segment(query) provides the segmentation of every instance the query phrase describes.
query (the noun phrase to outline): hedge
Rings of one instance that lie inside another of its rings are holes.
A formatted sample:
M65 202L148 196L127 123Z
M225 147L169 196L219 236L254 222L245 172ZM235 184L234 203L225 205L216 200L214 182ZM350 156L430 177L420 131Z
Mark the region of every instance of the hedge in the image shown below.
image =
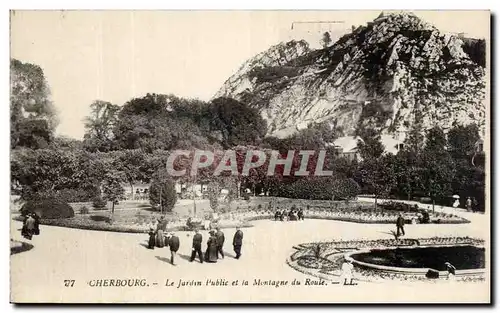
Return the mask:
M32 200L25 203L20 210L22 214L26 214L28 212L36 213L40 217L46 219L52 219L69 218L74 217L74 212L70 205L67 203L58 199L51 198L44 199Z

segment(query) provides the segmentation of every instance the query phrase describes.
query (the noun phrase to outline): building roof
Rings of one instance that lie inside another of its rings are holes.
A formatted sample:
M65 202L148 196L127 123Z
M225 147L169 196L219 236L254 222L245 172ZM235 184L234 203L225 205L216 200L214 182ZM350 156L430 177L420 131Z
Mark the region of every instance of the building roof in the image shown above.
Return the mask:
M357 136L346 136L337 138L334 142L329 144L329 146L334 146L340 149L344 153L354 153L358 151L357 147L358 139L362 141L361 137ZM399 151L398 146L403 143L403 141L395 138L391 135L381 135L381 143L383 144L385 152L395 154Z
M404 142L395 138L391 135L381 135L381 141L384 147L385 151L385 152L395 154L397 154L399 150L398 146Z
M361 137L357 136L343 136L345 137L340 137L336 139L333 143L333 147L334 146L342 150L342 153L357 152L357 150L358 140L362 140Z

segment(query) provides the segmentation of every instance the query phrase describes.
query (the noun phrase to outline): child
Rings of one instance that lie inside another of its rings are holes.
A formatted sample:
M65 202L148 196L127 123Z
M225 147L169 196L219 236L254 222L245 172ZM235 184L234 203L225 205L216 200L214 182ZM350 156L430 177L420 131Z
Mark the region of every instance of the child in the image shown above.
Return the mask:
M155 247L155 239L156 235L154 229L155 228L150 228L149 233L148 249L154 249Z

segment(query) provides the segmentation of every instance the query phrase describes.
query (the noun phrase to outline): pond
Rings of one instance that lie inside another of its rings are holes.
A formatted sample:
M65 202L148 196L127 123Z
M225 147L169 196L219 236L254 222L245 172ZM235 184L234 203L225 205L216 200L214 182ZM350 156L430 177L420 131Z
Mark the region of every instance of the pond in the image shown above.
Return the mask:
M485 267L485 248L470 246L438 247L406 248L388 249L378 250L374 249L369 252L355 254L351 255L353 259L362 262L379 265L386 266L409 268L430 268L442 271L446 270L445 262L449 262L455 266L457 270L476 269Z

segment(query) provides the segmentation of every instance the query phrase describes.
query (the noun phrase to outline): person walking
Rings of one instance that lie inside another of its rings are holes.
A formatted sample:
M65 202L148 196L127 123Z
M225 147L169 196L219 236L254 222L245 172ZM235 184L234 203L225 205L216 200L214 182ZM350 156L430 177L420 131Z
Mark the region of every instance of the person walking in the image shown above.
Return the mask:
M168 244L170 248L171 256L171 264L174 265L175 265L175 257L178 250L180 246L180 242L179 237L174 234L175 233L170 233L170 236Z
M149 231L148 249L153 249L154 251L156 239L156 233L154 229L154 228L151 227Z
M298 212L298 220L304 220L304 213L302 208L300 208Z
M478 202L476 198L474 197L473 196L472 203L472 210L474 213L478 211Z
M241 227L237 227L236 230L235 234L233 238L233 245L234 251L236 254L236 259L239 259L241 255L241 250L243 237L243 233L240 228Z
M471 211L472 207L472 201L470 197L468 197L466 201L466 209L469 213Z
M404 228L405 222L403 217L401 213L400 213L396 221L397 231L397 236L403 235L404 237L405 233Z
M198 255L200 263L203 263L203 256L201 248L202 242L203 239L201 234L200 234L198 229L195 230L195 236L194 234L193 239L192 252L190 262L193 262L196 256L197 255Z
M166 229L168 222L163 215L162 215L158 221L156 232L156 246L160 248L163 248L165 245L165 235Z
M210 236L207 242L207 249L205 253L205 260L206 262L215 263L217 262L217 239L215 233L215 231L211 231L209 232Z
M33 213L33 217L35 222L34 223L34 235L39 235L40 233L40 218L34 211Z
M224 258L223 246L225 241L225 237L224 233L220 230L220 226L215 229L217 230L216 234L217 244L217 258L220 253L221 256L223 260Z
M31 240L34 233L35 227L35 220L30 212L26 220L26 235L25 237L30 240Z

